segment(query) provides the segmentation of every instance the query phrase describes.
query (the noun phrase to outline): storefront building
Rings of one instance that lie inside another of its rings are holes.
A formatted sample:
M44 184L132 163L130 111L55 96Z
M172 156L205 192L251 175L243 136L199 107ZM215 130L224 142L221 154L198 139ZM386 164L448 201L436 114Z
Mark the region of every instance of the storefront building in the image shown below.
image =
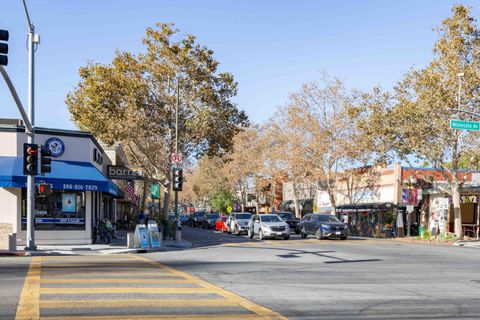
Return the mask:
M35 240L36 244L91 244L93 226L101 219L107 217L114 221L116 217L116 203L115 199L124 196L118 186L106 177L106 168L111 162L101 146L91 134L77 131L39 128L35 128L35 143L46 146L52 153L52 168L51 173L35 177L35 184L44 183L50 184L52 191L51 196L42 197L36 196L34 216ZM26 177L23 173L23 144L27 142L27 137L23 126L0 124L0 193L0 224L11 224L13 233L17 233L17 245L24 245L26 236Z

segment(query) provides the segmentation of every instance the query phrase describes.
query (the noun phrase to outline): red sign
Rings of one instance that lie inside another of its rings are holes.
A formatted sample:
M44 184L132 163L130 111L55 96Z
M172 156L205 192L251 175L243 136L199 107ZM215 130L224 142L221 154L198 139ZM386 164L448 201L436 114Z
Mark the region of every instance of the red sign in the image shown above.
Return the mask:
M183 162L183 158L182 154L178 153L173 153L172 156L172 163L177 164L181 164Z

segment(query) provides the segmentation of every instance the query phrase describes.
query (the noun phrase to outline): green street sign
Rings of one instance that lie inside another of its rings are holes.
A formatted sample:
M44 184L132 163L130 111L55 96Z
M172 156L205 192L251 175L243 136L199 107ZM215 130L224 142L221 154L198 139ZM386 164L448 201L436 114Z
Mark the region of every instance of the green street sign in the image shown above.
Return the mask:
M150 189L151 187L151 198L154 199L159 199L159 184L151 184Z
M466 121L451 119L450 122L450 129L469 130L479 131L480 129L480 122L474 121Z

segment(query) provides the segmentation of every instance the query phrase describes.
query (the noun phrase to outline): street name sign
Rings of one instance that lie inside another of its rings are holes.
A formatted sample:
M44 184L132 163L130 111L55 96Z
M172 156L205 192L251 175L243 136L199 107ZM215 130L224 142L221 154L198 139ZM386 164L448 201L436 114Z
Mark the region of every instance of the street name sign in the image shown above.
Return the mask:
M480 129L480 122L476 121L464 121L462 120L450 119L450 129L470 130L479 131Z

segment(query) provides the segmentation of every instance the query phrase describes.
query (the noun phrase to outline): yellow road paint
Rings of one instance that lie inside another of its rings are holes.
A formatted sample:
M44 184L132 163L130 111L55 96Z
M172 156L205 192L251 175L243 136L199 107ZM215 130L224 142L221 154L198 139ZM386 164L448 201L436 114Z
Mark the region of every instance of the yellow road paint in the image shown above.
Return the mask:
M199 319L216 320L266 320L271 318L254 314L230 315L219 315L215 314L207 315L198 315L192 314L194 315L129 315L121 316L123 315L109 316L69 316L68 319L73 320L128 320L126 319L133 320L139 319L146 320L154 319L171 320L195 320ZM42 317L41 320L65 320L65 317Z
M141 287L62 287L52 288L40 288L40 294L106 294L113 293L117 294L122 293L140 293L163 294L184 294L207 293L215 293L215 290L204 288L155 288L147 287L149 288Z
M121 307L221 307L238 306L234 301L223 299L197 299L193 300L189 299L134 299L130 300L48 300L40 301L40 308L46 308L50 309L59 308L69 309L82 308L103 308L108 307L112 308Z
M194 281L187 279L156 279L152 281L152 279L126 279L122 278L116 279L60 279L46 279L45 278L41 279L41 284L75 284L86 283L90 284L101 283L144 283L169 284L180 284L191 283Z
M137 259L142 260L149 264L157 266L163 269L168 270L173 273L184 278L194 280L196 284L201 286L213 293L215 293L225 298L235 302L242 307L264 317L267 317L268 319L283 320L288 319L269 309L254 303L233 293L226 290L222 289L207 282L191 275L187 273L179 271L175 269L162 264L158 262L144 257L136 256L131 256Z
M41 261L40 257L33 257L28 270L22 290L20 297L18 306L16 312L16 320L33 319L39 319L40 313L39 305L40 291L41 265Z
M94 278L95 277L106 277L110 278L117 277L130 277L134 276L145 277L149 276L154 277L178 277L169 272L135 272L135 271L127 273L121 272L115 272L110 270L103 272L99 272L97 271L93 272L89 272L89 270L85 270L82 272L78 271L72 272L70 270L64 271L62 269L62 273L59 273L59 270L42 270L42 275L45 276L47 275L49 279L63 278L66 276L71 277L69 276L81 275L90 277Z

